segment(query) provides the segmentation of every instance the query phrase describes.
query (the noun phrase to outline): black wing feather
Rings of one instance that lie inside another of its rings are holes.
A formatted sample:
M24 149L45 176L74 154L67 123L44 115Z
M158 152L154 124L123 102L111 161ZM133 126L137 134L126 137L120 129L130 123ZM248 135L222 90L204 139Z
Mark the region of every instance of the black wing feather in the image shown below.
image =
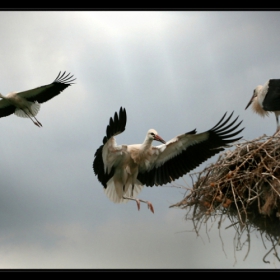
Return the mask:
M39 91L41 87L42 91L38 94L34 96L26 98L29 101L38 101L39 103L43 103L47 101L61 93L64 89L73 84L72 82L77 79L72 79L73 75L69 77L67 77L71 74L69 72L65 77L65 72L61 75L60 76L61 71L56 78L53 82L53 83L46 87L46 86L38 87ZM47 88L43 89L45 87Z
M270 79L268 85L267 93L263 101L263 109L267 111L280 111L280 79Z
M102 157L102 150L104 145L101 145L96 151L94 156L95 158L93 162L93 168L94 172L98 179L104 187L104 188L108 187L106 185L109 179L113 176L115 170L116 169L112 168L110 173L109 174L104 172L104 165Z
M113 121L112 116L109 121L109 124L106 129L106 135L103 140L103 144L107 144L105 143L112 137L121 133L125 130L126 122L127 118L126 117L126 109L121 107L119 111L119 116L116 111L114 115L114 119Z
M109 174L104 172L104 164L102 156L102 151L104 146L110 138L118 134L119 134L125 130L126 122L126 112L125 108L120 107L119 114L118 116L117 111L114 116L114 121L111 117L109 120L109 124L106 129L106 136L104 136L103 141L103 145L100 146L96 151L94 157L93 166L93 170L98 179L102 184L105 188L108 181L113 175L116 169L112 168L110 173Z
M9 105L6 107L4 107L0 109L0 117L3 117L8 116L14 113L16 108L14 105Z
M181 177L193 169L200 165L200 164L216 154L224 150L224 147L228 147L229 144L242 138L243 137L232 138L241 132L244 128L234 132L233 131L243 122L241 121L233 127L238 118L238 117L230 123L228 123L233 113L225 120L226 113L222 118L213 128L207 131L209 135L207 140L191 146L187 148L178 155L172 158L167 161L162 165L147 172L139 172L137 179L141 182L147 186L163 185ZM195 134L195 130L192 131L185 134Z

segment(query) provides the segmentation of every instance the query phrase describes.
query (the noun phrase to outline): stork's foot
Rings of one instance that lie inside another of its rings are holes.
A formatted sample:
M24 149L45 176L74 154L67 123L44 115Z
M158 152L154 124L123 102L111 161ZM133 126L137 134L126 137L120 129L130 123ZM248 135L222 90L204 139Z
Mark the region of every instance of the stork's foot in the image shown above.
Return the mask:
M137 199L129 197L127 197L123 196L123 199L127 199L136 201L138 212L140 209L140 202L146 203L147 205L149 210L153 213L154 213L154 209L152 203L148 201L140 200L142 199Z
M139 199L134 200L136 201L138 212L140 209L140 203Z
M139 201L147 204L149 210L153 213L154 213L154 209L152 203L148 201L143 201L145 200L138 199Z
M34 122L35 125L39 127L42 127L42 124L39 122Z
M151 204L148 200L147 202L148 208L152 213L154 213L154 209L152 203Z

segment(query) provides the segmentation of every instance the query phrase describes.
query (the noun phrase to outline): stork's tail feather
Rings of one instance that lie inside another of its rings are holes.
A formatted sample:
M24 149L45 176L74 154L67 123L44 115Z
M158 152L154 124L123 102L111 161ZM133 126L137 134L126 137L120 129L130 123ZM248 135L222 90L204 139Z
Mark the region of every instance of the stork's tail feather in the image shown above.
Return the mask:
M133 192L133 196L131 196L131 194L132 186L130 185L127 187L126 188L124 192L123 193L123 188L121 184L119 184L115 185L112 177L108 182L106 188L104 188L104 192L106 195L112 202L117 203L126 203L130 200L126 199L123 199L123 196L127 197L136 198L143 188L143 185L137 180L138 181L134 186Z
M38 113L40 109L40 105L41 106L37 101L33 102L30 102L30 105L31 115L29 111L29 114L31 117L33 116L36 116ZM27 114L21 109L20 108L16 108L14 113L15 113L16 116L24 118L29 118Z

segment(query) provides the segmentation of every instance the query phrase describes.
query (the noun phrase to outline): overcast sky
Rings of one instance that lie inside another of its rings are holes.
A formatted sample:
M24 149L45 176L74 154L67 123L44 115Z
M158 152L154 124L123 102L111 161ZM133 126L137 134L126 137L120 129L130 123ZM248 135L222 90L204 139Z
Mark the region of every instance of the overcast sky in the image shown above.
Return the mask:
M102 186L93 173L92 166L95 151L101 145L109 119L122 106L126 108L128 119L125 132L117 137L117 144L142 143L148 129L153 128L167 141L177 135L196 128L200 133L213 127L225 112L234 112L234 116L239 115L245 129L242 134L247 141L265 134L272 135L277 127L274 115L264 118L257 115L250 109L244 110L256 86L264 83L271 78L280 78L280 16L279 12L190 12L184 11L108 12L0 12L0 78L0 92L5 95L11 91L21 91L51 83L60 71L71 72L77 78L76 83L48 102L43 104L37 118L44 126L38 129L30 120L11 115L0 119L1 137L0 242L0 268L227 268L279 268L280 264L273 256L269 256L270 264L263 263L262 258L267 251L258 235L252 234L251 251L245 261L246 250L234 253L233 239L235 232L232 228L224 230L229 223L225 221L221 234L224 244L224 249L215 224L206 235L206 228L202 228L200 238L195 235L191 221L185 221L186 211L168 207L184 198L185 189L168 186L145 188L138 197L152 201L156 212L152 214L144 204L139 212L134 201L123 204L114 204L105 196ZM189 174L174 183L183 187L191 183ZM215 161L217 157L213 157L192 172L201 171L206 166Z

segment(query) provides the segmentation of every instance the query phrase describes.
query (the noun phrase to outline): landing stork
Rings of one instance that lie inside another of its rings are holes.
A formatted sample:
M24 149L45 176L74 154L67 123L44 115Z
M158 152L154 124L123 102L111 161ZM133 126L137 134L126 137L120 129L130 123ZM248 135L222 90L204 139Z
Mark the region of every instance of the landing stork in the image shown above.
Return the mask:
M50 84L42 86L32 89L26 91L18 92L13 92L9 93L4 97L0 92L0 98L2 98L0 101L0 117L4 117L10 115L14 113L17 117L30 118L35 125L42 128L42 125L35 116L37 115L40 109L40 103L46 102L62 92L66 88L72 84L75 79L72 79L73 75L69 77L70 73L64 77L65 72L60 76L60 71L55 80Z
M280 79L269 79L263 86L259 85L254 89L252 98L250 100L245 109L246 110L252 103L252 107L253 111L263 117L268 116L270 112L274 112L276 119L277 126L275 134L280 130L279 120L280 110Z
M237 116L230 124L229 121L234 113L231 113L225 120L226 112L219 122L211 129L205 132L197 134L195 129L191 131L175 137L167 142L162 139L154 129L149 129L142 144L124 145L117 145L115 136L123 132L125 129L127 117L125 108L120 107L119 114L115 113L114 118L110 118L109 125L107 126L106 135L103 139L103 143L95 152L93 164L93 169L96 176L103 186L105 193L112 202L119 203L123 203L132 200L136 201L139 211L141 202L147 203L149 209L154 213L153 205L148 201L141 200L136 198L144 186L161 186L181 177L191 170L195 168L203 162L221 151L231 143L243 137L232 138L241 132L244 128L236 131L242 121L236 124ZM154 140L163 143L158 146L151 146Z

